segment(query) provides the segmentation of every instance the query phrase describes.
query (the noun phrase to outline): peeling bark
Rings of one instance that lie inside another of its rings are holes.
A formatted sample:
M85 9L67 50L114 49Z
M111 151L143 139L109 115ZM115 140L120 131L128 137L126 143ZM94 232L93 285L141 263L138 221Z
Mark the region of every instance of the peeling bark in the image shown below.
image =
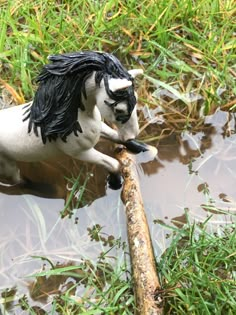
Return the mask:
M162 299L160 293L160 286L157 274L154 256L150 236L149 229L145 213L136 170L134 158L124 149L116 155L122 166L121 170L124 180L122 195L122 199L126 209L128 238L131 258L135 291L136 304L138 309L137 314L142 315L153 315L162 314Z

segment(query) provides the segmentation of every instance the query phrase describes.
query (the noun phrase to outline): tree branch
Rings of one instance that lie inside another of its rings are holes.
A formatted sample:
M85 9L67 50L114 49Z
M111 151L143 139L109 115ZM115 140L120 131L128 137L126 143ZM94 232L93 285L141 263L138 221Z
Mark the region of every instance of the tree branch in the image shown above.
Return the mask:
M144 315L153 315L162 314L162 299L159 294L160 286L157 274L154 256L150 236L149 229L144 209L142 198L140 191L136 168L135 167L135 162L132 156L124 149L116 155L122 166L121 170L124 180L122 195L122 199L126 209L128 238L132 264L133 276L135 287L135 292L136 304L138 309L137 314Z

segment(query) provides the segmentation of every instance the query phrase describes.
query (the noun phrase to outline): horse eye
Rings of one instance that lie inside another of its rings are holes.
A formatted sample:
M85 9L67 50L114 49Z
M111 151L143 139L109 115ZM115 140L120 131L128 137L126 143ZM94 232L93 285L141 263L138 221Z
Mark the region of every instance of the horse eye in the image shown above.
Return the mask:
M115 112L118 114L124 114L126 112L124 110L120 109L115 109Z

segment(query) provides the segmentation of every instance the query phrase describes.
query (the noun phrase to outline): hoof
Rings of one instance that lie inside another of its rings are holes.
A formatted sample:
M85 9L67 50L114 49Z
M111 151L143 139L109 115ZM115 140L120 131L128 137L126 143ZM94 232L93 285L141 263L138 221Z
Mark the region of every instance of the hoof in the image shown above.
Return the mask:
M144 152L148 151L148 146L146 144L133 139L129 139L131 140L127 140L124 144L128 150L132 152L133 153L137 153Z
M109 188L114 189L112 190L117 190L121 188L122 186L122 178L120 174L118 174L110 173L109 177L108 178L108 184Z

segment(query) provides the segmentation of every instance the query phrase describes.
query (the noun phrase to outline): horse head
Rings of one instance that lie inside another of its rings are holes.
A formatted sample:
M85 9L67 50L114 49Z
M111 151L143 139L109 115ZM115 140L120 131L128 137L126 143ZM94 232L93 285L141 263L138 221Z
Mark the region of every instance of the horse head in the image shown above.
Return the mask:
M106 76L101 82L99 88L96 95L96 102L99 109L103 118L108 122L116 125L119 136L120 139L124 141L136 138L139 132L139 128L136 108L137 100L137 94L134 89L134 78L138 75L143 73L143 69L135 69L127 71L128 78L115 78L111 77L106 80Z

